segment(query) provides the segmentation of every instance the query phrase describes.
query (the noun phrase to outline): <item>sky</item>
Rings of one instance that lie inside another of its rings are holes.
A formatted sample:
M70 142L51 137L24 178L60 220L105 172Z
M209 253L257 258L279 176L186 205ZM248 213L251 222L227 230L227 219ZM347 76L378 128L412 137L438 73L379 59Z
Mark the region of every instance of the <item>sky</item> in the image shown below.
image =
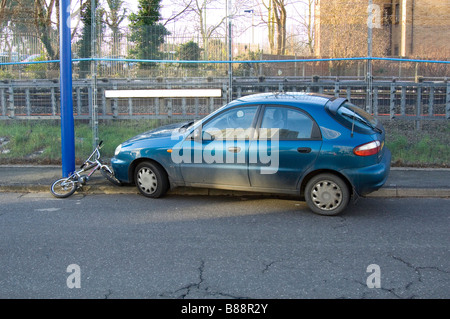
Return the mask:
M234 43L249 44L253 44L253 48L264 49L268 47L268 34L267 27L260 15L267 13L267 9L262 6L261 2L269 0L208 0L206 19L206 23L208 27L215 24L227 15L226 8L227 4L231 1L233 7L241 1L241 6L234 16L232 21L233 39ZM195 37L194 41L200 38L198 30L198 17L190 15L190 17L170 22L166 24L166 28L171 32L174 37L178 37L180 40L187 37ZM285 0L288 4L288 26L287 24L288 38L291 34L302 35L302 31L298 21L298 17L306 14L305 6L302 3L306 0ZM164 22L167 18L177 13L182 9L174 3L183 1L184 0L161 0L161 14ZM138 0L124 0L124 7L129 13L138 11ZM79 14L73 14L77 9L79 2L76 0L71 2L72 22L71 22L73 29L79 19ZM220 30L220 36L225 36L225 23ZM128 25L128 21L126 19L122 24L124 27ZM97 0L104 5L106 0ZM197 0L201 2L204 0Z
M234 37L243 43L251 43L258 44L262 46L267 43L267 27L261 20L260 14L267 11L262 5L260 0L245 0L241 9L237 11L237 14L233 21L233 25ZM286 3L291 3L288 7L288 22L287 31L293 33L298 33L298 23L292 19L306 13L303 3L298 0L286 0ZM217 0L207 6L206 24L209 26L218 22L222 17L226 16L226 8L225 3L229 0ZM188 20L179 20L174 23L172 22L166 25L167 29L174 34L182 34L186 32L191 34L195 32L192 18ZM163 18L166 19L181 10L174 5L175 0L161 0L161 13ZM137 12L138 8L138 1L125 0L126 6L130 11ZM232 0L232 5L239 0ZM253 9L253 13L247 11Z

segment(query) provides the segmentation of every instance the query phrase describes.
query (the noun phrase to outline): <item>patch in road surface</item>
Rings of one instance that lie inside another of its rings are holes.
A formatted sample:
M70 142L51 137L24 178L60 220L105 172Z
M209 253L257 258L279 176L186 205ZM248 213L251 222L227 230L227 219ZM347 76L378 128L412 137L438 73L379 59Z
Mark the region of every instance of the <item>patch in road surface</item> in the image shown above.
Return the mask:
M45 208L41 209L35 209L35 211L42 212L54 212L62 209L60 208Z

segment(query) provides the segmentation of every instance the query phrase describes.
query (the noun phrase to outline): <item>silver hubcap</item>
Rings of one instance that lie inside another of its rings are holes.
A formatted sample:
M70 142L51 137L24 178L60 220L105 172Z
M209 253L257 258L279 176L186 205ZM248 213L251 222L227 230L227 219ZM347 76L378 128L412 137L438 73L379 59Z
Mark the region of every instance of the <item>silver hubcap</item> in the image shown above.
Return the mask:
M341 189L338 185L331 181L324 180L317 183L312 189L311 195L313 202L319 209L324 210L332 210L336 208L341 204L342 200L342 193Z
M155 192L157 188L157 180L156 176L152 170L148 168L144 167L144 168L140 169L137 175L137 179L140 189L146 193L151 194Z

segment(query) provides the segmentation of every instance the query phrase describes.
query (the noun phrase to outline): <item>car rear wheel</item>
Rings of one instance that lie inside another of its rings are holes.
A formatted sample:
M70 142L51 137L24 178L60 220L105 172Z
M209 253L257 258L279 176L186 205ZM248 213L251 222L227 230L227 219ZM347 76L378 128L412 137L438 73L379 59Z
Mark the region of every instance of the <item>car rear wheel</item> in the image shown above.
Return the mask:
M139 164L136 168L135 173L135 179L136 185L141 194L147 197L154 198L158 198L162 196L167 192L169 183L167 175L163 168L156 164L149 162L144 162Z
M338 176L331 174L319 174L311 179L307 184L305 190L305 199L310 209L317 214L331 216L340 214L348 205L350 197L350 192L346 183Z

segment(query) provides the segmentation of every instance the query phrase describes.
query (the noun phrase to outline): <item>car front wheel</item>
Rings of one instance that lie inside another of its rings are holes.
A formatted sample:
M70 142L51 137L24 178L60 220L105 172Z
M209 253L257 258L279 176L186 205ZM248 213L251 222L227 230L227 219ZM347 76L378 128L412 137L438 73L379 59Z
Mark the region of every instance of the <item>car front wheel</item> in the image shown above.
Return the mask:
M340 214L348 205L350 197L350 192L346 183L338 176L331 174L320 174L313 177L307 184L305 190L305 199L310 209L317 214L331 216Z
M149 162L144 162L139 164L136 168L135 173L135 182L137 187L141 194L147 197L154 198L158 198L162 196L167 192L169 183L167 175L165 171L159 165Z

